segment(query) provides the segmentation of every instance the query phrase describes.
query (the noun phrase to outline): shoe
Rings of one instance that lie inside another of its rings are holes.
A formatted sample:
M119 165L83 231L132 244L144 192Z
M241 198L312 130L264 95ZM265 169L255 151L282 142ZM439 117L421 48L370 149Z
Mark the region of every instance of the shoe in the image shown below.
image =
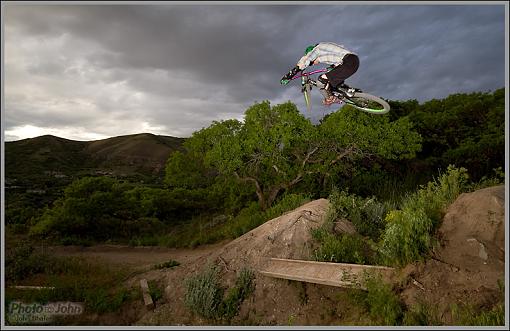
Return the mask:
M353 97L356 92L357 92L355 88L351 88L351 87L344 83L342 83L342 84L338 86L338 90L339 89L343 92L349 97Z
M323 100L323 104L326 106L329 106L334 103L339 103L339 101L342 102L336 96L332 95Z

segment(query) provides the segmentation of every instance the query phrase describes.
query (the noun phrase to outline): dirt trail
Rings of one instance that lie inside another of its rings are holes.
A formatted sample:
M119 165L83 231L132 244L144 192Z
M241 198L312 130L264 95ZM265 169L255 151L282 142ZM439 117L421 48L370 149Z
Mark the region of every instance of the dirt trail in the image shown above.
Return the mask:
M195 248L183 248L145 247L135 247L124 245L97 245L88 247L74 246L52 246L47 248L48 253L54 254L58 256L77 256L89 259L99 259L106 263L121 266L134 267L144 269L153 265L171 260L177 261L182 265L194 264L195 261L201 257L217 250L225 245L229 241L226 241L211 245L206 245Z

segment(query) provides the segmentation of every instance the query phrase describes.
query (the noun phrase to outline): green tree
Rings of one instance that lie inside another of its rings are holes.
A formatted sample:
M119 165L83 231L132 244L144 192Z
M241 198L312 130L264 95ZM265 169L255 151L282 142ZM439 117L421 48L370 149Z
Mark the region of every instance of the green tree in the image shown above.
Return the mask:
M316 126L300 114L296 106L289 102L271 107L268 101L253 104L245 113L244 123L236 120L217 122L193 135L187 143L191 155L198 155L198 151L202 151L204 166L216 169L220 175L235 177L241 182L248 183L254 187L260 206L264 210L271 206L280 193L290 189L308 177L329 175L344 171L344 161L358 159L368 155L374 154L397 159L413 157L420 146L420 136L412 130L412 123L405 118L390 122L388 117L379 117L363 113L348 107L327 117L320 125Z
M418 154L418 158L427 161L429 169L434 173L439 168L445 170L450 163L469 169L471 177L475 180L491 173L493 168L504 166L505 136L505 89L499 89L491 93L453 94L442 100L431 100L413 109L409 116L415 125L417 131L423 136L423 150Z

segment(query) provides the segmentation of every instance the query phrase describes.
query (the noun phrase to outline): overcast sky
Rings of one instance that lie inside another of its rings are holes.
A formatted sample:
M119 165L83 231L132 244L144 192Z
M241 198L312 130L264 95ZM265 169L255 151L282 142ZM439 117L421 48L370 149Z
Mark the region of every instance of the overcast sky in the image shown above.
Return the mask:
M250 6L241 2L237 4L127 5L40 5L2 4L4 36L4 134L7 141L49 134L76 140L90 140L144 132L188 138L195 131L210 125L212 121L236 118L241 120L246 109L258 101L269 100L273 105L291 100L296 103L304 115L316 120L332 110L320 104L320 94L314 89L312 114L307 113L297 80L281 87L278 80L298 61L307 45L322 41L341 43L360 56L360 69L346 82L367 92L392 100L416 99L421 102L459 92L492 91L505 85L505 5L444 5L440 4L418 5L401 3L397 5L332 3L320 5L271 5L262 3Z

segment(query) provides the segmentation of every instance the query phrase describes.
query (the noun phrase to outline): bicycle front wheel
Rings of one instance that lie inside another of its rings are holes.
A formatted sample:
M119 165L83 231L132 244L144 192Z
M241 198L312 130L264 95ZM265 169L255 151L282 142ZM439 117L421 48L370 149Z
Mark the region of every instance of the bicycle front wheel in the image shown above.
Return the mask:
M353 97L345 97L345 103L350 105L360 110L374 114L384 114L390 111L390 106L387 102L380 98L366 93L356 92Z

